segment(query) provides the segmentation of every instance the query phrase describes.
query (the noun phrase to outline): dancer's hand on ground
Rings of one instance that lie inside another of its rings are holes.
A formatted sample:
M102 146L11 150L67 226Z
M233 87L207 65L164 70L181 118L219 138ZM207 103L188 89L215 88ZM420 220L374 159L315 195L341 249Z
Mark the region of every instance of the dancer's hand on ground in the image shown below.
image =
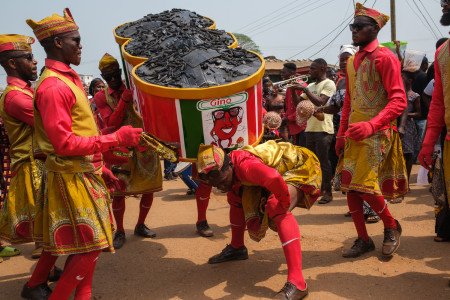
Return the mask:
M137 146L139 141L141 137L141 134L143 130L142 128L134 128L131 126L124 126L120 128L119 129L119 130L115 132L120 147L133 147Z
M356 141L361 141L374 134L374 129L370 122L358 122L356 123L350 124L346 132L346 136Z

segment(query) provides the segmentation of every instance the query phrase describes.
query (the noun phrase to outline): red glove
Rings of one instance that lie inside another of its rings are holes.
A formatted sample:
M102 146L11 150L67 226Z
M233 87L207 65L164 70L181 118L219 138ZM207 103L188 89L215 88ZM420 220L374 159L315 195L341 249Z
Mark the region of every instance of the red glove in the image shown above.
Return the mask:
M352 139L356 141L361 141L374 134L374 128L370 122L358 122L349 125L345 135Z
M428 170L430 170L430 168L433 162L431 157L434 151L434 146L440 135L441 131L442 128L436 127L428 127L426 133L425 137L423 141L422 147L418 157L419 161L422 166Z
M104 180L109 192L111 193L113 192L122 190L122 187L120 183L120 180L116 177L113 174L109 169L104 166L103 167L102 172L102 176L103 180Z
M133 100L133 92L131 90L127 89L125 89L122 94L121 96L122 100L128 103Z
M141 134L143 130L142 128L132 128L134 127L127 125L129 126L124 126L120 128L115 133L116 136L120 147L133 147L137 146L141 136Z
M339 155L340 157L341 152L343 152L345 147L345 139L344 137L343 137L336 138L335 150L338 157Z
M119 165L127 163L129 159L128 158L128 157L119 156L114 154L113 151L107 151L102 153L103 155L103 160L107 163L109 163L113 165Z

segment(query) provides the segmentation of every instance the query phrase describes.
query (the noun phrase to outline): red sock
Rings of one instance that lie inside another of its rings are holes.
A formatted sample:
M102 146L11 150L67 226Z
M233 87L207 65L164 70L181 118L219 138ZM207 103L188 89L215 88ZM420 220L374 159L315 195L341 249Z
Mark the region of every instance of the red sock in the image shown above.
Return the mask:
M49 300L55 300L68 299L75 288L83 281L90 278L90 282L84 283L83 288L85 294L86 292L85 290L89 284L90 287L92 280L92 276L90 276L91 270L92 272L101 250L80 254L75 254L65 268L62 275L52 293Z
M59 256L54 256L50 254L51 253L44 250L41 255L34 271L30 279L27 283L28 287L32 288L47 281L47 278L49 273L53 268L58 257Z
M246 225L245 221L245 217L243 209L244 208L240 208L233 205L230 205L230 222L232 235L231 246L234 248L239 248L243 246L244 246L244 237Z
M354 192L347 192L347 199L348 205L350 212L352 218L359 238L367 242L369 241L369 237L366 229L365 220L363 212L363 200L360 193Z
M397 226L395 220L390 213L387 206L383 196L363 193L361 196L371 207L378 215L382 220L385 228L397 228Z
M197 189L196 194L196 200L198 216L197 223L201 222L206 220L206 212L208 207L210 196L212 189L212 187L202 183L200 183Z
M112 208L117 227L117 231L121 231L124 232L124 228L123 221L125 210L125 197L123 196L114 196L113 199L112 204Z
M98 260L99 259L95 260L90 270L85 277L78 285L75 292L75 298L73 299L80 300L87 300L91 299L92 282L95 268L95 267Z
M153 193L148 193L150 194L143 194L141 198L140 205L139 217L138 220L137 225L144 224L145 221L153 202Z

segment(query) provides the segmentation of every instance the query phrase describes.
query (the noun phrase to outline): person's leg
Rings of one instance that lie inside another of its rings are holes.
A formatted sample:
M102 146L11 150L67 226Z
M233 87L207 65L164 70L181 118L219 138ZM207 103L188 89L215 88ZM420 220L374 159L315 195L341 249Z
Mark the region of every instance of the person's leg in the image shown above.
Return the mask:
M413 163L413 154L411 153L404 153L405 164L406 166L408 178L408 184L409 182L410 176Z
M46 282L49 274L55 265L56 259L57 261L58 256L51 255L50 252L44 250L41 255L35 268L30 279L27 283L28 288L33 288L41 284Z
M245 246L244 241L245 227L246 229L245 217L243 209L240 203L232 203L229 199L230 207L230 221L232 236L231 243L224 248L221 253L215 255L209 259L208 263L213 264L220 263L233 260L243 260L248 259L248 252Z
M53 291L49 299L50 300L55 300L68 299L75 288L84 280L88 278L92 279L91 273L95 267L96 262L101 251L101 250L80 254L75 254L65 268L63 273L59 281ZM86 293L86 289L89 284L87 282L82 285L85 294Z
M197 209L198 214L197 223L201 222L202 221L206 221L206 213L208 206L212 189L212 187L202 183L201 182L198 186L196 193L196 197Z
M214 235L214 234L207 221L206 214L207 210L212 189L212 187L200 182L197 188L196 193L196 200L198 216L196 224L197 231L201 236L206 237L210 237Z
M306 148L315 153L315 138L314 133L310 132L305 132L305 144Z
M153 202L153 193L149 193L147 194L143 194L141 198L140 205L139 217L138 218L137 225L144 224L145 221Z
M363 210L363 200L358 192L347 192L347 199L349 210L355 226L357 233L359 239L360 237L363 241L367 242L369 241L369 237L367 232Z
M321 166L322 174L322 192L332 198L331 189L331 182L332 176L331 167L329 159L329 151L330 147L333 137L333 135L323 132L315 133L316 141L315 148L314 152L318 158Z
M112 208L115 221L116 221L117 231L119 231L124 232L123 217L124 217L125 207L125 197L123 196L113 196L112 204Z
M96 261L95 259L90 271L88 272L84 278L78 285L75 292L75 298L73 299L80 300L87 300L91 299L92 289L92 285L93 277L97 261L98 261L98 256Z
M336 139L336 135L334 135L333 134L331 143L329 147L329 154L328 152L330 164L331 170L331 178L334 178L338 162L339 159L336 153L335 149Z
M272 195L267 202L266 209L271 219L273 219L277 227L278 234L282 245L287 264L288 273L287 281L292 283L300 290L305 290L306 284L302 272L302 259L299 227L292 213L286 211L286 209L282 207L279 201ZM297 198L297 189L289 184L288 186L291 198Z
M149 193L147 194L143 194L141 198L139 215L138 219L134 232L135 235L138 235L143 237L152 238L156 236L156 233L149 228L145 225L145 221L153 202L153 193Z
M383 197L384 196L371 194L364 193L360 193L361 198L366 201L375 212L376 212L383 222L385 228L397 228L397 225L395 220L390 213L386 203Z

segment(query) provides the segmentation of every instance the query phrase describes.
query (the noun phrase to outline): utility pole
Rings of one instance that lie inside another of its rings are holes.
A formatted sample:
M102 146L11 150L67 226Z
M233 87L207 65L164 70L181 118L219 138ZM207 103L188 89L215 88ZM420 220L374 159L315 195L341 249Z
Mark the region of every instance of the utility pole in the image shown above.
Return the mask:
M395 0L390 0L390 9L391 27L391 40L394 41L396 40L396 21L395 4Z

